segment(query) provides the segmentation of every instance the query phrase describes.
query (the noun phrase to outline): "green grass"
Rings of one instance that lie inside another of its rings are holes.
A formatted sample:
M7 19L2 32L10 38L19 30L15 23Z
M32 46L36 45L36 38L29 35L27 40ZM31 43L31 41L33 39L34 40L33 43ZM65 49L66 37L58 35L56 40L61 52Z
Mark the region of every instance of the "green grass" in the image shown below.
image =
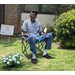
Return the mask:
M7 67L7 65L1 63L1 60L3 56L9 53L17 52L21 54L22 52L22 44L20 43L21 39L21 37L17 38L16 37L14 38L11 37L11 41L10 39L11 45L8 44L10 43L5 43L8 41L6 40L3 41L2 39L0 42L0 71L75 71L75 49L58 49L56 43L52 43L52 49L50 50L48 50L48 54L52 57L51 59L47 59L42 57L42 53L39 51L37 51L37 56L36 54L37 58L37 62L38 60L37 64L33 64L31 63L31 59L32 58L28 59L24 56L22 62L21 60L21 65L14 67ZM32 55L30 53L27 54Z

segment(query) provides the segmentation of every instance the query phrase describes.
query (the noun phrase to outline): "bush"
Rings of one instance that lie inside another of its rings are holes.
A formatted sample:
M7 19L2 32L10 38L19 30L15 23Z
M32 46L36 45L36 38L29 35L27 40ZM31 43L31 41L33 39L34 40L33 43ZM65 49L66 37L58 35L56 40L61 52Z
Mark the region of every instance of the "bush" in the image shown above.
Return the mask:
M75 47L75 10L74 9L70 11L69 11L66 13L61 14L57 20L56 21L56 27L55 32L56 30L56 35L55 40L56 40L62 43L63 45L64 43L64 46L68 48L73 47Z
M22 55L21 55L18 53L10 53L8 54L2 58L2 62L3 64L7 64L7 66L15 66L20 64L22 59Z

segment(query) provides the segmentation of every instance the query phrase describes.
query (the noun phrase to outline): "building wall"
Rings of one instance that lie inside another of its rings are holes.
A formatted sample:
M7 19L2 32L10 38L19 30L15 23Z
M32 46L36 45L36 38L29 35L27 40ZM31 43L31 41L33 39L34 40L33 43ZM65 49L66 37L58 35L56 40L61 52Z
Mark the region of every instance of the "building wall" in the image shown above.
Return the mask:
M14 34L15 33L20 33L21 31L21 4L5 4L5 24L7 25L11 25L15 26Z
M43 14L39 14L38 13L37 18L40 22L42 26L44 26L49 23L49 25L53 26L55 22L53 21L55 17L55 15ZM24 20L29 19L29 13L21 13L21 20Z

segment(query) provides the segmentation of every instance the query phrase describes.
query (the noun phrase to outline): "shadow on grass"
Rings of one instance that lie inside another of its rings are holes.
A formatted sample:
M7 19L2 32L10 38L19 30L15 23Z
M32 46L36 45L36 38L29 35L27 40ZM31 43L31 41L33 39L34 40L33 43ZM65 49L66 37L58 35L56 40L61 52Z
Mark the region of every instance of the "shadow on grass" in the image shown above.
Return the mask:
M45 57L42 57L43 53L39 51L38 53L37 51L36 57L39 58L43 59ZM28 58L28 59L32 59L32 54L28 54L27 56L24 52L24 56ZM53 54L48 53L49 56L50 54L51 58L51 59L55 59L55 55Z
M19 65L15 66L10 66L4 65L2 68L3 71L21 71L22 70L23 71L22 67L23 68L24 67L29 68L31 65L28 64L28 62L24 62Z
M75 51L75 47L70 47L72 48L58 48L56 49L66 50Z
M37 55L37 58L39 58L43 59L45 57L42 57L42 53L40 52L41 53L37 53L36 57ZM51 59L55 59L54 55L55 57L55 55L49 53L48 55L52 56L51 57Z
M20 64L20 65L8 66L6 65L8 64L0 64L1 66L1 71L25 71L26 69L31 67L32 66L30 60L26 59L23 59ZM25 68L24 70L22 69Z

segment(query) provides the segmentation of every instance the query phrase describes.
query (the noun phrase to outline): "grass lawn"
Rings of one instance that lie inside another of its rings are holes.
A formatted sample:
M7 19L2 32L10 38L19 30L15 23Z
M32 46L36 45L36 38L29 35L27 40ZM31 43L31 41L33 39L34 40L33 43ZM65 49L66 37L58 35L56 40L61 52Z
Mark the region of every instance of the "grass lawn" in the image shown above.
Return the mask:
M8 41L6 40L0 40L0 71L75 71L75 49L58 49L56 43L52 43L52 49L50 50L48 50L48 54L52 57L51 59L47 59L43 57L42 58L42 53L38 51L37 52L37 60L38 60L37 64L33 64L31 63L31 59L27 59L24 55L22 62L21 60L21 65L14 67L7 67L7 65L1 63L1 60L3 56L9 53L17 52L21 54L22 52L22 44L20 43L21 39L21 37L16 38L18 37L11 37L11 41L10 39L11 45L8 44L10 43L5 43ZM29 53L30 55L32 54L30 53Z

